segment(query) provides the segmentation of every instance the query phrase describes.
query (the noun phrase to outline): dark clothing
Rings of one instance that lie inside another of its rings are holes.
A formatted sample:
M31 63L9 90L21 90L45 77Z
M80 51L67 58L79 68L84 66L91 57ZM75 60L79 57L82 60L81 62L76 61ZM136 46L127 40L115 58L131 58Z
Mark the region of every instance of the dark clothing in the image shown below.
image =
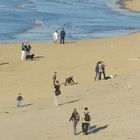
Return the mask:
M60 33L60 38L61 36L60 40L60 44L63 43L64 45L65 39L65 31L63 29Z
M77 121L78 123L79 119L79 114L77 112L73 112L69 121Z
M68 77L65 82L65 85L70 84L74 84L74 82L73 77Z
M22 45L21 48L22 51L26 51L27 50L27 46L26 45Z
M82 131L85 135L89 134L87 133L88 131L89 123L83 122L82 125Z
M53 77L53 85L55 85L56 78L56 74L54 74Z
M101 78L102 72L99 72L99 80L101 80Z
M99 78L99 68L98 63L95 68L95 72L96 74L94 80L96 81L97 78Z
M68 120L73 122L73 132L75 136L76 134L77 128L76 128L79 120L80 118L79 114L75 111L74 111L71 116L70 120Z
M22 96L18 96L16 100L18 101L22 101L23 100Z
M88 134L88 130L90 123L90 115L88 111L85 111L83 114L83 119L82 126L82 130L83 134L87 135Z
M60 88L60 84L57 85L57 84L54 85L55 95L57 96L61 94Z
M31 49L31 47L28 43L26 50L26 51L30 51Z
M102 67L102 73L104 77L104 80L106 78L105 69L105 65L101 65Z

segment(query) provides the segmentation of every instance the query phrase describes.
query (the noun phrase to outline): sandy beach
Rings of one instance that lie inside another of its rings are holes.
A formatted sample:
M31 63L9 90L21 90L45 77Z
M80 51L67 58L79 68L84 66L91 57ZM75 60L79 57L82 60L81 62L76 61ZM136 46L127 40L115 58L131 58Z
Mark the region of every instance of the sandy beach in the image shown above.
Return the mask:
M30 43L32 47L31 52L35 54L35 59L32 61L20 61L21 54L20 43L0 44L0 96L1 94L0 103L0 138L4 140L70 140L77 139L82 140L86 139L91 140L139 140L140 134L139 135L140 125L139 127L140 119L140 98L139 94L140 72L140 33L136 33L125 36L115 37L102 39L90 40L82 40L68 41L64 44L57 44L55 45L51 42L32 42ZM74 107L81 115L85 106L87 106L92 117L91 122L91 130L89 131L89 135L85 136L81 134L81 120L78 125L78 135L74 136L72 132L72 124L69 120ZM98 60L103 60L106 64L106 75L114 75L114 79L97 81L94 81L95 71L95 65ZM54 106L54 97L52 76L55 71L57 71L59 80L61 84L61 89L62 93L59 98L59 106ZM128 7L139 12L139 7L136 7L140 4L137 0L126 1ZM65 78L73 74L76 85L64 86ZM21 108L16 108L16 98L19 92L22 94L24 100ZM133 5L133 7L129 7L129 3Z

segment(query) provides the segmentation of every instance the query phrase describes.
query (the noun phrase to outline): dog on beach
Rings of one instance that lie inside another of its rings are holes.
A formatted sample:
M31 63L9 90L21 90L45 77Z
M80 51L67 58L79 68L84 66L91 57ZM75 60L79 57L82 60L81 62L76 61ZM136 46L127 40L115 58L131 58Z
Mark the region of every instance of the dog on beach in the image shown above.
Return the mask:
M34 54L30 54L32 55L26 55L26 61L29 60L31 60L31 62L34 58Z

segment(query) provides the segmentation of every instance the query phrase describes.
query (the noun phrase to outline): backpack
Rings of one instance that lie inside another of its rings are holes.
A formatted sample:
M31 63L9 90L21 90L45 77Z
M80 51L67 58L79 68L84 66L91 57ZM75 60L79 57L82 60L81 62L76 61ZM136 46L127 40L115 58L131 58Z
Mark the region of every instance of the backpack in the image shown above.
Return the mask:
M86 114L85 112L85 116L84 120L86 121L90 121L90 116L88 111Z

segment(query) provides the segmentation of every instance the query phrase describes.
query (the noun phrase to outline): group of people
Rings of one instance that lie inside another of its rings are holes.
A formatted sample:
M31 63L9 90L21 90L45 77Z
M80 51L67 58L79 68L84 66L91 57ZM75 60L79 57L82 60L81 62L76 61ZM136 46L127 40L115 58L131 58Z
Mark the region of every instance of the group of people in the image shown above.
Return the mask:
M22 43L21 46L21 60L27 60L27 56L30 56L31 45L30 44Z
M84 135L88 135L88 131L90 127L90 123L91 117L87 107L86 108L85 106L84 111L81 118L82 124L82 131ZM79 113L78 113L76 108L75 107L69 120L70 121L72 121L73 127L73 134L76 135L77 135L77 125L80 120L80 116Z
M90 128L90 124L91 118L90 114L88 110L88 107L85 107L84 110L83 115L82 113L81 118L79 113L78 113L76 108L74 108L74 109L69 120L70 121L72 121L73 127L73 134L75 135L79 134L77 132L77 126L79 121L80 121L82 122L81 129L82 127L82 131L84 135L88 135L89 130ZM95 70L96 73L94 81L95 80L101 80L102 78L102 74L104 79L106 78L105 70L105 66L106 66L104 62L102 61L98 61L96 65ZM57 72L54 72L53 77L53 81L54 93L55 101L54 99L55 106L56 106L60 105L58 103L58 96L61 95L60 84L57 78ZM65 87L67 85L75 84L74 79L73 81L73 76L69 76L71 77L66 78L64 83ZM29 45L25 45L23 42L22 45L22 51L26 52L26 56L29 52L30 53L31 46L28 44ZM18 97L16 99L17 103L17 107L22 107L21 102L22 104L23 98L23 96L22 98L21 93L19 93ZM23 61L23 57L25 54L22 57L22 59ZM29 46L29 50L28 48Z
M106 79L105 66L107 65L102 61L98 61L95 68L95 72L96 74L94 79L96 82L97 79L100 80L102 79L102 74L103 76L103 78Z
M58 103L58 97L61 93L59 80L57 78L57 72L54 72L53 77L53 82L54 90L55 98L55 102L54 102L56 106L60 105ZM64 85L66 86L67 85L71 85L75 84L73 77L74 76L69 76L71 77L66 78Z
M65 42L65 31L63 27L60 33L60 44L64 44ZM56 30L53 34L53 40L56 45L58 42L58 31Z
M84 135L88 135L88 131L90 126L90 118L91 118L87 107L85 107L84 110L83 114L81 118L82 124L82 131ZM60 105L58 103L58 97L61 93L59 80L58 82L57 77L57 72L54 72L53 77L53 82L54 90L55 98L54 102L56 106ZM77 135L77 125L80 120L80 116L79 113L78 113L76 108L75 107L69 120L70 121L72 121L73 125L73 134L76 135ZM75 84L74 79L73 81L73 76L69 76L71 77L66 78L64 85L66 86L68 84Z

